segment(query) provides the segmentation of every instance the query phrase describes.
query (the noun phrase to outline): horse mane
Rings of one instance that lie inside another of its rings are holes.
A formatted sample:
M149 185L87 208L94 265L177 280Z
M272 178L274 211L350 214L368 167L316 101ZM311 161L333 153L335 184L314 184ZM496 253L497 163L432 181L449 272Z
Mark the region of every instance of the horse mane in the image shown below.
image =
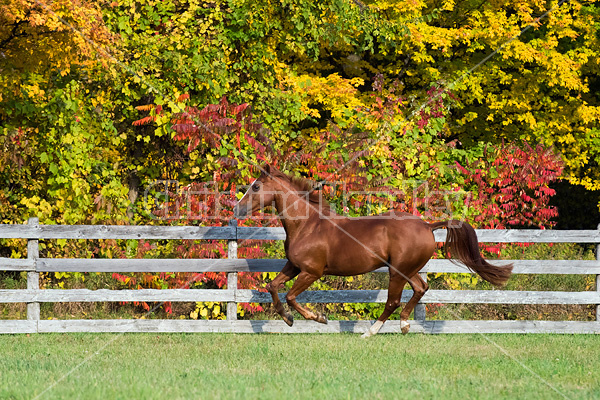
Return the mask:
M329 203L324 199L321 191L315 189L316 185L314 181L304 178L290 176L284 173L278 171L272 175L286 180L290 183L293 188L300 192L307 192L308 194L307 198L310 203L320 206L320 211L328 214L334 213Z

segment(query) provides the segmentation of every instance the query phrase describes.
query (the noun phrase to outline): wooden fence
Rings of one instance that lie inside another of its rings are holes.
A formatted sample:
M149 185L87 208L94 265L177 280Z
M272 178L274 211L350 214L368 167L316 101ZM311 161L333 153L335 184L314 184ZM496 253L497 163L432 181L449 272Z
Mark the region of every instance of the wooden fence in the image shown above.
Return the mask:
M331 321L326 325L310 321L297 320L291 328L281 320L237 320L237 304L245 302L270 303L270 295L259 291L237 289L237 273L242 271L259 272L276 272L281 270L287 260L265 259L237 259L237 239L283 240L286 236L282 228L257 228L237 227L235 220L227 227L159 226L77 226L39 225L37 219L31 218L27 225L0 225L0 238L19 238L28 240L26 259L0 258L0 271L27 271L27 289L0 290L0 303L27 303L27 320L0 320L0 333L69 332L271 332L293 333L314 332L348 332L363 333L374 321ZM596 289L592 291L571 292L553 291L467 290L429 290L415 310L415 321L411 321L411 332L438 333L600 333L600 230L575 231L539 230L477 230L480 242L579 243L597 243L597 260L514 260L514 274L596 274ZM213 239L228 240L228 259L56 259L39 257L39 241L44 239ZM114 302L118 301L173 302L197 302L214 301L227 303L227 320L167 320L145 319L119 320L40 320L40 302ZM228 272L227 289L145 289L137 290L39 289L39 272L209 272ZM424 307L425 303L550 304L573 304L596 305L596 321L530 321L514 320L506 321L428 320ZM354 290L322 291L307 291L298 297L298 301L308 303L353 302L386 302L387 290ZM426 278L426 273L469 273L466 269L447 260L431 260L420 273ZM400 332L399 321L388 321L380 332ZM445 230L437 230L434 235L439 242L445 241ZM402 298L406 302L413 292L405 289ZM387 268L381 268L375 272L387 272Z

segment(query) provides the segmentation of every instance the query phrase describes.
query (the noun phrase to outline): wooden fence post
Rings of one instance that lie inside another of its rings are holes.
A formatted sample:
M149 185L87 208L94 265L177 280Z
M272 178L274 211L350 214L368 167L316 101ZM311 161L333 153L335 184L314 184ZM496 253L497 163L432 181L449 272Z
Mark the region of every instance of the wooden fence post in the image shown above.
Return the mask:
M414 317L415 321L424 322L426 319L426 305L420 302L415 306L414 311ZM427 282L427 273L425 272L419 272L419 274L424 281Z
M39 241L36 239L28 239L27 246L27 258L33 260L36 271L27 272L27 290L40 290L39 281L39 274L37 271L37 260L39 256ZM36 302L27 303L27 320L40 321L40 303ZM28 225L38 227L39 225L39 219L35 217L28 219ZM36 330L37 332L37 325Z
M237 220L234 219L229 222L229 226L235 230L235 238L228 241L228 259L237 259L238 255L237 250L238 250L237 237ZM238 276L237 272L230 272L227 276L227 288L234 291L234 293L237 292L238 286ZM227 302L227 319L232 321L237 320L237 301ZM234 298L236 297L234 294Z
M596 291L600 293L600 274L596 274ZM596 320L600 322L600 304L596 304ZM596 259L600 261L600 243L596 245ZM596 229L600 230L600 223Z

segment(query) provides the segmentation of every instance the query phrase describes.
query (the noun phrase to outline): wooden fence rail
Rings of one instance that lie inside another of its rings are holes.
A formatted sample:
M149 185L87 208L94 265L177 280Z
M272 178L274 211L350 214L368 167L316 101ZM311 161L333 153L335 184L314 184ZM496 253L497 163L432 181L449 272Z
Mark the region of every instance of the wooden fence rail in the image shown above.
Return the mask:
M27 275L27 289L0 290L0 303L27 303L27 320L0 320L0 333L67 332L260 332L364 332L373 321L330 321L326 326L312 321L296 321L291 329L282 320L237 320L237 304L247 302L270 303L270 295L256 290L237 289L238 272L278 272L285 264L286 260L270 259L237 259L237 241L246 239L265 240L285 240L285 233L282 228L258 228L238 227L235 220L226 227L160 226L74 226L40 225L34 217L26 225L0 225L0 238L14 238L27 239L27 259L0 258L0 271L25 271ZM513 260L516 274L577 274L596 275L596 290L579 292L486 290L429 290L415 310L415 321L411 322L411 332L438 333L539 333L544 332L567 333L600 333L600 230L561 231L543 230L476 230L480 242L508 243L515 242L538 243L597 243L597 260ZM228 259L56 259L39 257L39 239L68 239L79 240L102 239L182 239L201 240L216 239L228 241ZM40 302L113 302L117 301L176 302L195 302L212 301L227 303L227 320L40 320ZM209 272L227 272L227 289L145 289L137 290L39 289L39 272ZM573 304L596 305L596 321L449 321L427 320L425 307L426 303L539 304ZM387 298L387 290L305 291L297 301L308 303L352 302L384 303ZM426 280L427 273L471 273L467 269L448 260L431 260L420 272ZM400 332L399 321L387 321L381 332ZM445 241L445 231L435 231L436 241ZM407 290L403 292L402 300L407 301L413 293ZM380 268L377 272L387 272L387 268ZM507 263L503 260L491 262Z

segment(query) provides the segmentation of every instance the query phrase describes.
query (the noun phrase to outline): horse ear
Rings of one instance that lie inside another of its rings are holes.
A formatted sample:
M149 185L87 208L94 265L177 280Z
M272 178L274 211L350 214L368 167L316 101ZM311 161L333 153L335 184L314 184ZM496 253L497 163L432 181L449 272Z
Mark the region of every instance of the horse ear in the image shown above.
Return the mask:
M270 164L266 163L265 164L263 168L264 173L268 175L272 174L271 173L271 168Z

